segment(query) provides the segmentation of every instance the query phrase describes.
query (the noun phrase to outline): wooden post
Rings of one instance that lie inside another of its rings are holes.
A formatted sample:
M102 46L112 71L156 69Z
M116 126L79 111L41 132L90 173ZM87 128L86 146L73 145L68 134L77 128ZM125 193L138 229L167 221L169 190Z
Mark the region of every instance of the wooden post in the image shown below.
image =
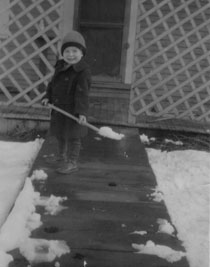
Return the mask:
M137 22L138 5L138 1L140 0L131 0L130 12L129 17L128 35L128 39L127 44L128 42L128 47L126 55L126 62L125 67L126 65L125 72L125 78L124 82L128 84L131 84L132 82L133 64L134 59L135 43L136 32Z
M75 12L74 13L75 7L75 0L63 0L63 22L61 24L61 38L65 36L69 31L73 29L74 20L74 16Z
M60 24L60 39L62 39L69 31L73 29L74 22L75 6L75 0L63 0L63 9L61 13L62 20ZM61 44L59 42L57 49L59 53L59 57L61 56L60 53L60 48Z
M7 0L1 0L0 3L0 8L1 12L0 17L0 39L4 39L8 37L9 33L9 30L7 24L8 26L9 18L9 12L7 7L9 6L9 1Z

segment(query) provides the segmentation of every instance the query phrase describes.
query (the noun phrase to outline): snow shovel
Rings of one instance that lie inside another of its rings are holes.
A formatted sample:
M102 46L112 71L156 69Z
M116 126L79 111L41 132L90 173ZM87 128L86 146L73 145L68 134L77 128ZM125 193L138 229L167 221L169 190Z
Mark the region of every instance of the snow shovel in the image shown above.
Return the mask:
M124 136L123 134L119 134L115 132L110 128L108 127L104 127L98 128L91 124L87 122L83 124L83 125L95 131L100 135L104 137L106 137L117 140L121 140ZM79 122L79 119L75 116L55 106L51 104L48 104L48 108L49 107L54 110L61 113L62 114L76 121L77 122Z

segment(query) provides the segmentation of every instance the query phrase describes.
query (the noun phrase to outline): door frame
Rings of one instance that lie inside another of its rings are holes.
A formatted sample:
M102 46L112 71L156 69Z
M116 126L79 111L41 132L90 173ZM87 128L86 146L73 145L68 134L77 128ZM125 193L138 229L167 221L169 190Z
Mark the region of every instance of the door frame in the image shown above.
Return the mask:
M132 84L133 64L135 48L135 40L137 23L138 3L139 0L126 0L125 15L125 21L123 33L122 47L121 60L121 64L122 82L112 82L115 83L121 84L119 83L131 85ZM79 1L73 0L64 0L63 20L61 34L61 38L72 29L76 29L78 26ZM106 82L109 83L111 82Z

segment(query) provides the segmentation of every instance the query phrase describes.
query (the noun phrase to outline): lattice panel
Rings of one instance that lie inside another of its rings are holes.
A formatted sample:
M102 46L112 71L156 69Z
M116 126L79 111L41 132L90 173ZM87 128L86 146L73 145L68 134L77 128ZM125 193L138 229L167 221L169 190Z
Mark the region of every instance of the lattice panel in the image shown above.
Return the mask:
M7 6L4 6L4 9L0 11L0 15L7 13L9 19L6 25L2 23L0 25L4 33L6 26L8 35L1 39L0 44L0 102L7 105L12 104L25 106L36 105L41 98L48 82L54 70L53 65L57 56L57 48L60 38L60 24L62 17L63 0L8 0Z
M202 121L210 121L210 4L209 0L139 0L139 11L137 24L136 45L133 74L133 84L131 94L131 114L134 116L142 115L164 118L181 118Z

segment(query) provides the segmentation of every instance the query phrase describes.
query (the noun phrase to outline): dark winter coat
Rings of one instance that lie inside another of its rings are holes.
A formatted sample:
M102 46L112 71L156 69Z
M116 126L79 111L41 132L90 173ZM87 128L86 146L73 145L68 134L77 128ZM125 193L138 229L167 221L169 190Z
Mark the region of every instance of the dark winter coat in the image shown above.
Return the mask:
M88 113L89 103L89 91L91 83L91 79L90 70L88 66L82 58L78 63L66 69L66 65L64 61L60 60L56 63L54 76L53 77L47 88L46 94L43 98L48 98L50 103L78 117L80 115L84 115L87 117ZM87 133L87 127L79 124L75 121L58 112L53 110L51 116L51 126L50 124L51 133L58 138L79 138L84 137Z

